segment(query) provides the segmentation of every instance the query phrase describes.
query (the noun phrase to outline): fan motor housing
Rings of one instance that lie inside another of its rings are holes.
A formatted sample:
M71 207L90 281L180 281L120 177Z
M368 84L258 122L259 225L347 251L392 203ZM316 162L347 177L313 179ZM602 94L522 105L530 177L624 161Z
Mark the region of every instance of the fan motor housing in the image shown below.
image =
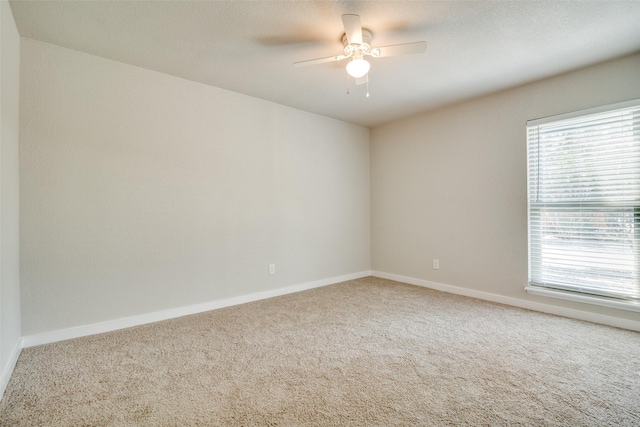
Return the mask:
M362 44L350 44L345 33L342 37L342 41L344 48L345 54L351 56L354 52L359 51L363 52L363 54L370 54L371 50L371 42L373 37L371 31L363 28L362 31Z

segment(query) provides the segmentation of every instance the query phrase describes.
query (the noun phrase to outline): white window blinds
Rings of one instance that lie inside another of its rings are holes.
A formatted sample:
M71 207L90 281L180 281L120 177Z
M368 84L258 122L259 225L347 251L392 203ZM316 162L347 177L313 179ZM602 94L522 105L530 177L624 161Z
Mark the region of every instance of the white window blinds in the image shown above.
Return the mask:
M529 286L539 287L640 302L640 99L599 109L527 122L528 166Z

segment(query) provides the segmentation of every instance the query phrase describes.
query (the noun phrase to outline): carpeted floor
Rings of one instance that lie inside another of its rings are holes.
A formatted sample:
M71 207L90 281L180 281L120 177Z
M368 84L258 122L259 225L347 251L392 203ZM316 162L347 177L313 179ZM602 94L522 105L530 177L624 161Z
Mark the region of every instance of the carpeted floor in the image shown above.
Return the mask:
M309 291L139 327L27 349L23 350L0 407L0 426L364 426L463 425L640 426L640 333L547 315L374 278L365 278Z

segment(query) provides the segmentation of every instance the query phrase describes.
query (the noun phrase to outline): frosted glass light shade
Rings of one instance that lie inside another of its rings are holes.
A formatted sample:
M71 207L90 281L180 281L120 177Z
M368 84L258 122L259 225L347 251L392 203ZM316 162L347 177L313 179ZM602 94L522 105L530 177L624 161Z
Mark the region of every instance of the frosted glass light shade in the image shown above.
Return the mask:
M346 69L348 74L354 78L360 78L367 74L370 68L369 62L361 58L355 58L347 64Z

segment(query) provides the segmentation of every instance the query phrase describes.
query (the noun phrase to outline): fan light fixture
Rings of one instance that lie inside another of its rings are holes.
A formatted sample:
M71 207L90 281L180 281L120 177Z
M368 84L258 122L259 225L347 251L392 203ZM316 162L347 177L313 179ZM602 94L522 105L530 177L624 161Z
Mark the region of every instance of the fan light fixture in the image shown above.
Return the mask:
M354 78L358 79L364 76L369 72L370 66L369 62L362 58L362 52L356 52L353 59L347 64L346 69L347 73Z

